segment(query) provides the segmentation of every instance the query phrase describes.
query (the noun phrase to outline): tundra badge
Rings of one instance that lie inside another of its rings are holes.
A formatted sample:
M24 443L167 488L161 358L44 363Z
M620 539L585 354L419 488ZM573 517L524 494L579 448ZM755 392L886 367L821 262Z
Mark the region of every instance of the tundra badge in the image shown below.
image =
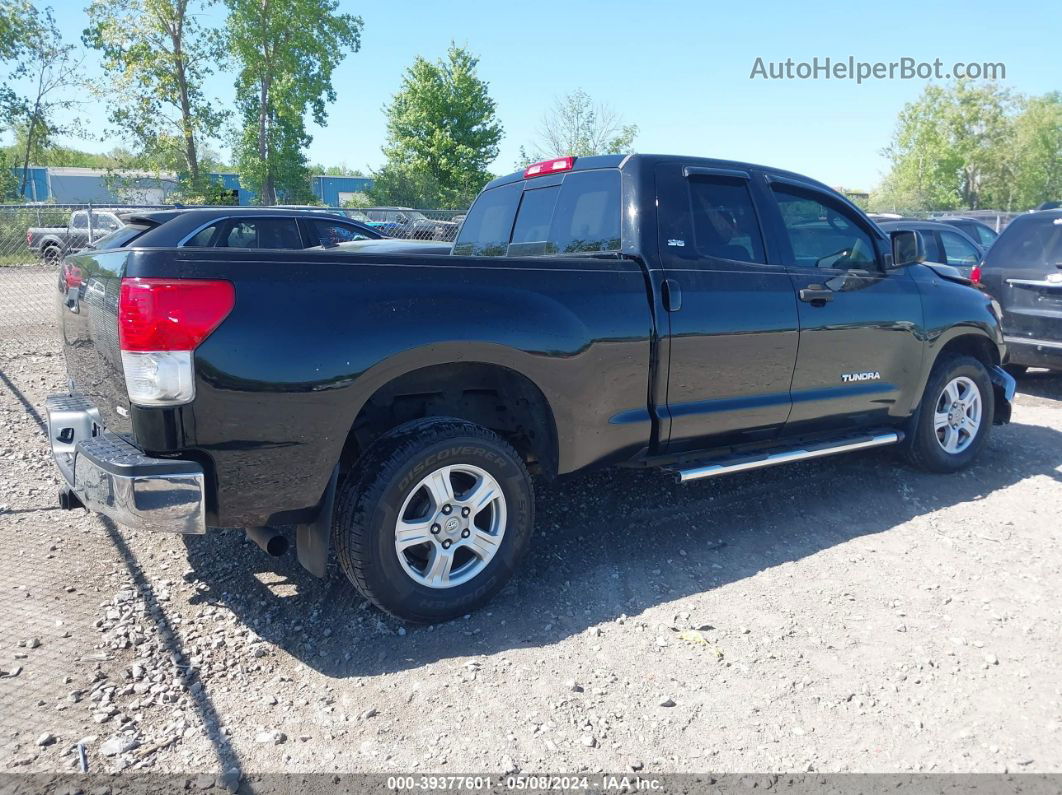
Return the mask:
M847 373L843 373L841 377L843 382L850 382L874 380L881 380L880 372L873 371L871 372Z

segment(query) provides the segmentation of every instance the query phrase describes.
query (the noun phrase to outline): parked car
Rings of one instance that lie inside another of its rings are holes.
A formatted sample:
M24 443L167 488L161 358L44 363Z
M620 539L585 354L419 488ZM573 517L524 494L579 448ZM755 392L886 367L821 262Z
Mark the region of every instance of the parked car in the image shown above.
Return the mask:
M185 209L178 212L184 223L195 228L181 244L185 246L220 248L295 250L319 247L330 248L346 242L380 239L382 235L375 229L342 216L312 208L247 208L232 208Z
M819 182L780 169L692 157L636 155L558 158L491 181L473 204L449 256L396 251L283 250L254 247L255 235L232 232L254 215L204 222L202 212L182 213L142 235L133 248L77 254L86 289L80 313L59 310L71 392L47 399L48 434L62 480L61 506L86 506L134 527L192 533L238 527L269 553L283 553L293 524L299 562L324 577L332 543L344 574L376 605L406 620L435 622L459 616L489 600L521 565L535 523L532 472L543 478L614 464L660 467L684 482L838 453L894 445L910 462L934 472L956 472L976 458L993 423L1008 422L1015 381L1000 366L1006 351L994 302L945 265L925 265L921 237L907 230L886 234L843 196ZM221 238L229 246L188 249Z
M83 250L105 251L137 245L145 233L177 218L184 218L186 222L195 225L195 230L183 244L189 246L230 248L309 249L313 250L330 249L356 242L366 243L379 240L383 237L375 230L332 213L323 214L314 209L234 208L180 208L122 213L117 217L122 225ZM64 306L76 313L80 311L80 301L84 296L86 284L81 266L74 259L66 258L59 271L59 280Z
M932 219L938 222L952 226L960 230L979 244L982 249L986 250L992 246L999 235L995 230L986 224L974 218L959 216L942 216Z
M1022 373L1030 366L1062 370L1062 211L1057 209L1018 215L1004 230L1000 237L988 252L977 276L984 288L1002 306L1003 324L1008 354L1008 366L1013 373Z
M66 254L79 251L120 228L123 224L116 211L107 209L93 209L91 213L87 210L79 210L72 212L67 227L30 227L26 234L26 243L28 248L36 253L47 264L56 265Z
M362 211L371 222L379 225L381 231L392 237L452 241L456 236L458 225L455 221L428 218L422 211L396 207L394 208L371 208Z
M985 251L979 244L957 228L941 222L917 219L901 218L897 220L877 220L880 227L888 233L904 230L916 232L923 239L927 261L944 264L954 267L965 277L969 278L974 268L981 263Z

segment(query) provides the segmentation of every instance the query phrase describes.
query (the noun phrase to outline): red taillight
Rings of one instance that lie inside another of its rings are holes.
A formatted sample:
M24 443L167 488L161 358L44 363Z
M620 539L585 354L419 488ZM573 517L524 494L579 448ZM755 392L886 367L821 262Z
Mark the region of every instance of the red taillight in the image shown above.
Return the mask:
M567 171L572 169L575 161L575 157L569 156L540 162L531 165L526 168L524 174L525 179L552 173Z
M232 310L235 298L233 285L226 281L152 279L148 278L124 278L121 283L119 303L119 338L121 351L192 351L216 329Z
M981 280L982 273L982 269L980 265L972 267L969 277L972 283L976 284L980 284Z

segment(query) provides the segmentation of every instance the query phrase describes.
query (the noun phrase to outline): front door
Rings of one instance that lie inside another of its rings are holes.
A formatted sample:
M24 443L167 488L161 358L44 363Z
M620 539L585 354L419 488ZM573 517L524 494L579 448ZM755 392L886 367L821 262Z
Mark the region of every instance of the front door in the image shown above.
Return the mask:
M904 390L918 381L923 356L923 311L918 287L906 269L886 270L883 254L888 240L837 196L794 181L771 178L770 191L776 201L769 208L772 230L779 240L776 247L788 269L797 298L800 331L799 348L791 390L792 406L786 433L838 427L838 422L859 428L906 415L912 397Z
M669 451L677 451L722 443L748 441L773 435L785 422L790 410L789 390L797 348L797 305L785 266L769 263L759 216L750 194L749 172L688 166L675 163L661 165L657 171L659 247L664 271L653 278L665 278L670 353L666 408L670 423Z

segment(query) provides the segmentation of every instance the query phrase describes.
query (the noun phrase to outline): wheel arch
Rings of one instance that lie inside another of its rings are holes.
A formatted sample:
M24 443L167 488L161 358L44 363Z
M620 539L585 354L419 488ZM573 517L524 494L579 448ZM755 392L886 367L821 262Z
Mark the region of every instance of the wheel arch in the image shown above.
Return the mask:
M473 357L465 344L460 355L447 356L442 347L401 357L402 361L385 361L361 377L370 382L364 398L357 407L343 446L340 462L341 469L349 469L368 446L390 430L411 420L435 416L463 419L489 428L513 445L532 469L548 477L556 476L559 455L557 419L545 392L531 377L510 365L515 351L498 346L486 346Z

